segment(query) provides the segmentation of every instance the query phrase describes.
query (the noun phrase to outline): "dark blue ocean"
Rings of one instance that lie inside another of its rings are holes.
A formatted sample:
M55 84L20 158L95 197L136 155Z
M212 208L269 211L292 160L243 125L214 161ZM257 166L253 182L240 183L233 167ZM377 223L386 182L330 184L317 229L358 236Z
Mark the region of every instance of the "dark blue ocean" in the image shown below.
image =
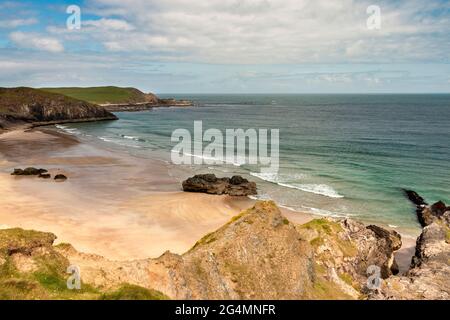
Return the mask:
M402 188L414 189L430 202L442 200L450 204L450 95L416 95L169 95L173 97L193 100L198 106L186 108L156 108L150 111L131 113L116 113L121 120L109 122L70 124L59 128L109 146L121 148L144 157L164 159L170 163L170 152L175 144L170 139L174 129L183 128L193 131L194 120L203 120L203 129L214 128L224 130L230 128L280 129L280 171L276 174L262 174L253 166L225 164L217 165L194 165L181 168L188 173L213 172L220 176L235 174L242 174L258 183L259 198L272 199L287 207L320 215L357 218L369 222L382 223L401 230L414 232L418 227L412 206L404 197Z

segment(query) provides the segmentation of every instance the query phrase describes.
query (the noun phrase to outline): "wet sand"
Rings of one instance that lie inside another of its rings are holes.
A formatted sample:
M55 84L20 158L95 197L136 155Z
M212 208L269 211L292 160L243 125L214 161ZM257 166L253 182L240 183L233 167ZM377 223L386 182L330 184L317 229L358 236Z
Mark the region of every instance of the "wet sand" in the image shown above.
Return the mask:
M70 242L80 251L100 254L110 259L123 260L157 257L167 250L177 253L185 252L207 233L214 231L243 209L250 207L255 201L245 198L189 193L181 192L180 181L169 176L165 163L131 156L79 142L74 137L48 129L27 131L17 130L0 135L0 227L18 227L53 232L58 236L57 242ZM62 173L69 177L68 181L62 182L34 177L10 176L14 167L24 168L29 166L47 168L52 175ZM298 214L297 221L302 222L312 218L308 215Z
M85 143L81 143L72 136L49 129L41 128L37 130L18 130L0 134L0 227L18 227L52 232L58 236L57 242L69 242L80 251L99 254L113 260L124 260L157 257L167 250L177 253L188 251L204 235L217 229L242 210L251 206L255 201L247 198L188 193L181 192L181 180L169 175L167 165L160 161L145 159ZM70 178L60 183L35 177L10 176L14 167L24 168L30 166L47 168L51 174L63 173ZM401 270L406 270L413 252L415 240L405 238L403 247L397 254ZM309 214L281 209L288 219L296 223L304 223L316 217Z

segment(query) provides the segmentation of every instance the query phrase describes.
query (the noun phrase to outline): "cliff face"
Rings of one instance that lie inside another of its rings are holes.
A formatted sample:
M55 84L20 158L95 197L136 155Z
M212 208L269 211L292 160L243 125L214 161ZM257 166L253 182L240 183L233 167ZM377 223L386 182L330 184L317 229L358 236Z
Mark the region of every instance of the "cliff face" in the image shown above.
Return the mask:
M450 207L447 207L442 201L429 206L423 201L416 202L409 198L417 205L417 213L419 222L424 226L421 235L417 238L415 256L412 258L410 270L403 276L399 277L392 277L386 280L379 291L372 293L371 298L376 299L450 299Z
M117 283L118 279L158 290L174 299L356 299L364 297L362 290L367 281L366 268L371 265L379 265L388 277L394 264L393 251L399 247L397 235L383 229L384 233L367 228L362 224L350 221L341 222L325 219L318 219L304 225L294 225L285 218L273 202L258 202L254 207L242 212L221 228L205 236L196 243L191 250L182 255L167 252L157 259L126 262L112 262L101 257L83 254L71 248L61 253L73 263L82 267L84 280L97 286L107 288Z
M349 220L317 219L302 225L294 225L284 217L273 202L258 202L254 207L244 211L230 220L226 225L202 238L187 252L181 255L166 252L160 258L129 261L111 261L97 255L80 253L68 244L52 246L55 235L18 229L0 230L0 285L17 291L9 291L7 298L15 294L19 297L30 297L23 288L22 279L27 285L44 286L47 282L40 275L53 275L59 282L57 297L45 291L33 291L34 297L41 298L63 297L67 292L64 285L62 271L69 263L80 268L84 291L74 292L71 298L98 297L99 292L103 298L126 297L133 299L154 298L194 299L448 299L450 290L449 285L449 232L450 212L443 213L425 228L417 243L417 251L410 270L405 276L396 276L396 265L393 252L401 246L400 236L395 232ZM381 287L368 289L368 271L371 266L380 267Z
M114 120L118 118L103 108L93 104L75 99L59 94L45 92L36 89L20 87L22 88L0 88L0 127L6 128L15 124L24 124L26 123L36 125L57 123L87 121L108 120Z
M152 93L145 93L136 88L128 87L105 86L103 87L92 87L82 88L78 87L54 88L42 88L42 91L62 94L76 99L98 104L104 107L109 111L115 112L122 111L139 111L148 110L154 107L171 106L192 106L192 102L184 100L166 99L161 99Z
M70 247L61 253L83 270L83 280L102 288L107 288L116 285L118 281L124 281L160 291L174 299L352 299L333 282L316 272L316 266L313 250L309 242L301 238L294 225L282 216L278 208L271 202L261 202L231 219L231 221L218 230L207 235L198 241L191 250L182 255L167 252L157 259L123 262L110 261L98 256L82 254Z

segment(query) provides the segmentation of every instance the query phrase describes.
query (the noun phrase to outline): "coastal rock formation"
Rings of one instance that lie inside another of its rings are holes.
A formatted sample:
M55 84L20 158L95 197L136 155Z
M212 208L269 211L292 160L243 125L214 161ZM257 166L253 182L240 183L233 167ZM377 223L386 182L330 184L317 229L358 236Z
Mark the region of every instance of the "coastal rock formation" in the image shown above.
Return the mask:
M66 176L63 174L57 174L56 176L55 174L54 180L57 181L63 181L67 180L67 176Z
M303 240L294 225L284 218L273 202L258 202L254 207L244 211L234 217L224 226L200 239L189 251L182 255L166 252L160 258L126 262L110 261L98 256L82 254L71 248L61 251L71 262L80 266L83 270L84 280L97 286L107 288L121 280L156 289L175 299L320 299L324 298L337 299L351 299L349 295L341 290L335 283L326 279L317 272L312 248L308 241Z
M19 175L17 176L23 175L27 176L32 175L39 175L44 174L48 172L46 169L40 169L32 167L27 167L29 168L21 169L14 169L14 171L10 174L13 175Z
M417 243L417 250L410 270L405 276L395 276L395 260L392 253L402 245L399 234L373 225L368 226L348 219L339 221L328 218L314 220L302 225L296 225L287 220L272 201L258 201L255 206L240 213L219 229L203 237L187 252L181 255L167 252L158 258L128 261L111 261L98 255L81 253L69 244L52 245L56 236L46 233L16 229L0 230L0 270L11 270L0 274L0 286L7 288L6 298L60 298L67 294L72 298L98 297L100 291L103 298L127 297L133 299L155 298L192 299L425 299L449 299L449 274L450 212L446 211L425 228ZM63 271L69 264L76 265L81 269L83 286L95 291L66 291ZM367 289L368 277L367 270L372 266L380 267L382 280L379 289ZM51 275L58 284L56 292L42 289L41 282ZM21 276L16 280L18 269ZM27 290L23 287L42 290ZM36 277L42 274L46 277Z
M143 94L148 95L154 96L156 100L146 101L142 102L126 103L115 103L99 104L107 110L113 112L130 112L143 111L151 109L157 107L184 107L193 106L193 102L185 100L165 99L158 99L155 95L151 94Z
M398 277L392 277L383 282L380 290L372 293L371 298L376 299L450 299L450 209L441 201L429 206L420 203L417 208L418 218L421 223L424 227L421 234L417 239L415 255L412 259L410 270L404 276Z
M393 259L392 252L398 245L397 237L394 233L375 232L361 224L350 220L339 222L329 219L317 219L305 225L298 226L287 220L272 201L262 202L232 218L229 223L199 240L189 251L182 255L166 252L160 258L126 262L110 261L99 256L82 254L71 248L67 248L61 253L83 269L84 281L105 289L121 280L155 289L175 299L355 299L363 297L360 290L366 280L366 265L377 264L390 268Z
M40 125L71 122L109 120L115 120L118 118L98 105L75 99L59 94L46 92L41 90L23 87L17 88L0 88L0 128L6 129L17 124L25 124Z
M369 267L373 266L378 267L382 278L387 278L398 271L393 252L401 248L401 236L394 231L389 231L380 227L372 225L367 227L362 223L348 219L338 221L328 218L321 218L296 227L302 238L308 240L314 250L316 263L323 274L338 285L345 291L355 298L360 297L367 283Z
M225 177L223 178L218 178L213 174L200 174L190 178L182 182L182 186L184 191L191 192L199 192L211 194L227 194L233 196L244 196L253 195L257 194L256 187L256 183L250 182L246 179L239 176L234 176L230 178Z
M106 109L106 110L114 112L119 111L139 111L148 110L155 107L165 107L176 106L180 107L193 105L191 101L170 99L161 99L152 93L145 93L136 88L128 87L103 86L101 87L91 87L45 88L42 89L43 91L62 94L66 96L96 104L98 104Z

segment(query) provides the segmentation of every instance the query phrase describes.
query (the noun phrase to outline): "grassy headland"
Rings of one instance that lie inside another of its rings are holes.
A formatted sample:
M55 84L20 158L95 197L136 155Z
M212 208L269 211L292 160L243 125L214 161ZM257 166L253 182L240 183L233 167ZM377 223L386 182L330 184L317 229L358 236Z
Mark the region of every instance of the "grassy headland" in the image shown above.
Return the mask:
M128 87L103 86L101 87L72 87L50 88L42 88L43 91L62 94L77 99L98 104L112 104L135 103L139 103L157 101L157 97L152 94L146 94L136 88Z
M111 120L117 119L115 116L103 108L91 103L64 95L26 87L19 87L17 88L0 88L0 128L6 128L18 123L38 125L60 123L86 121Z

